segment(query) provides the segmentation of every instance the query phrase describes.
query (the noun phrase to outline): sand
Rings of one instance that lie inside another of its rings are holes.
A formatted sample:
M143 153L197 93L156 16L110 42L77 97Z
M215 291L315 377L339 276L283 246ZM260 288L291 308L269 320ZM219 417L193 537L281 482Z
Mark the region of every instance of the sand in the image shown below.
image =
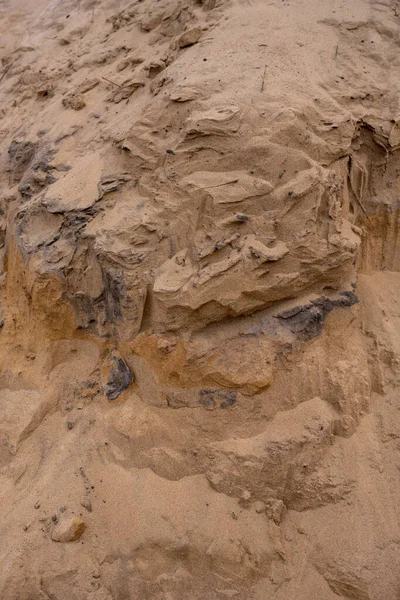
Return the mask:
M398 249L400 116L399 5L395 0L269 0L0 0L0 517L0 600L336 600L398 600L400 587L399 453L400 309L400 254Z

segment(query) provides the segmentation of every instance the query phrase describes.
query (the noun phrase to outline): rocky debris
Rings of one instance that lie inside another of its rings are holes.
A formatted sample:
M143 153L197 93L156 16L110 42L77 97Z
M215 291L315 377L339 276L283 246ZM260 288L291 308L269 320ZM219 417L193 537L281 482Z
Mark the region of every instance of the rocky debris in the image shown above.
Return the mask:
M278 526L281 522L284 516L287 509L285 505L280 499L271 498L266 500L265 505L265 512L268 518L272 519Z
M237 397L236 392L232 391L225 391L216 389L212 390L208 389L201 389L199 392L199 404L203 406L208 409L212 410L218 407L221 408L226 408L235 404Z
M334 308L341 307L349 307L360 302L354 291L345 291L340 293L338 298L333 298L321 297L311 301L307 304L303 306L298 306L284 311L277 315L277 318L283 319L292 332L302 339L310 339L320 334L323 328L325 318Z
M70 108L77 111L82 110L86 105L86 104L82 96L83 95L75 94L68 94L63 98L62 103L65 108Z
M85 522L81 519L77 517L71 518L66 518L62 517L57 524L53 529L51 537L53 541L65 543L66 542L72 542L77 540L81 537L84 532L86 528Z
M151 31L160 25L162 21L164 15L164 11L162 9L157 11L150 11L146 16L142 17L141 22L140 21L141 26L144 31Z
M196 43L200 40L202 34L202 30L200 26L195 26L182 33L179 37L177 41L179 48L184 48L192 45Z
M266 505L264 502L260 501L256 501L254 502L253 502L252 506L258 515L266 512Z
M142 66L143 71L147 74L147 77L152 78L154 78L166 68L166 64L165 60L159 58L144 63Z
M112 24L112 29L114 32L119 30L122 27L124 27L129 24L136 15L136 9L129 10L124 10L113 15L106 20Z
M141 28L146 32L156 30L161 35L167 37L172 37L180 34L185 27L194 17L190 4L180 2L175 0L173 1L162 0L156 5L146 9L140 19Z
M92 512L92 503L90 499L86 495L81 501L81 506L85 508L88 512Z
M187 407L197 408L201 407L207 410L226 409L236 404L238 400L238 394L235 390L199 388L195 388L183 390L178 388L174 389L168 388L161 388L159 393L165 400L168 407L176 409Z
M107 360L106 370L108 374L106 377L106 382L104 388L104 392L109 400L114 400L119 397L121 393L127 389L131 385L134 380L134 376L129 366L122 357L117 353L113 353L111 357Z

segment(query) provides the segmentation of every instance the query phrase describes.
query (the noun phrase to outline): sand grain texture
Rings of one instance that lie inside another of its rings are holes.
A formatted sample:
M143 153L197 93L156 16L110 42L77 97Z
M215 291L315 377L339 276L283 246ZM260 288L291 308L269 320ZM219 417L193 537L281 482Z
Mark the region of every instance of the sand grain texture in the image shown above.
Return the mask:
M0 600L336 600L398 600L400 587L399 443L400 319L399 185L400 169L400 9L396 0L137 0L0 0L0 534Z

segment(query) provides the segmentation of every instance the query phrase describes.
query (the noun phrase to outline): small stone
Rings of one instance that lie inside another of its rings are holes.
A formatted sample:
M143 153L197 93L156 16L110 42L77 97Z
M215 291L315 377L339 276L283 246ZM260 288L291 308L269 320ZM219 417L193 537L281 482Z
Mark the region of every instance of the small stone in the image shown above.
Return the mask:
M92 512L92 506L90 498L86 497L84 497L81 501L81 506L85 508L88 512Z
M286 506L282 501L278 499L271 498L266 501L266 511L267 517L273 520L276 524L280 524L281 521L286 511Z
M242 494L242 496L243 500L248 501L251 497L251 492L249 490L245 490Z
M266 506L264 502L260 501L256 501L253 505L254 508L256 513L259 514L260 514L266 511Z
M40 507L40 501L38 501L34 504L34 508L36 509L39 509Z
M129 387L134 380L134 376L130 368L123 358L118 353L114 353L110 360L109 368L105 370L109 372L108 379L104 390L106 395L109 400L115 400L123 391Z
M357 422L352 416L348 415L344 415L335 421L334 426L334 434L341 437L351 437L355 432L357 428Z
M82 109L86 106L86 104L82 96L78 94L77 95L73 94L69 94L63 98L62 103L65 108L70 108L74 110L78 111Z
M202 30L200 26L196 26L184 32L178 39L178 44L180 48L183 48L194 44L198 42L202 34Z
M58 542L71 542L76 540L80 538L86 528L85 522L79 518L73 518L71 519L66 519L59 522L54 529L52 535L52 540Z
M304 535L306 534L306 531L303 526L298 526L297 530L299 534Z
M162 21L163 17L163 13L159 10L158 12L147 14L143 17L140 23L143 30L146 31L151 31L158 27Z
M116 68L117 71L119 72L123 70L129 66L131 62L130 59L123 59L123 60L119 62Z

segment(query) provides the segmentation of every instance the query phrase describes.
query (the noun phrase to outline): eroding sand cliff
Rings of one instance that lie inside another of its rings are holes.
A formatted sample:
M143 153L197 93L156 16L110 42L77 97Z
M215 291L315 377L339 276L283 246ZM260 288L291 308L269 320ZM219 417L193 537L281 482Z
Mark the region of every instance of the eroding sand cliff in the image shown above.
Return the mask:
M400 255L398 244L400 182L400 7L398 1L288 0L1 0L0 38L0 261L1 265L0 400L0 596L2 600L334 600L339 597L360 600L398 600L400 585L399 457Z

